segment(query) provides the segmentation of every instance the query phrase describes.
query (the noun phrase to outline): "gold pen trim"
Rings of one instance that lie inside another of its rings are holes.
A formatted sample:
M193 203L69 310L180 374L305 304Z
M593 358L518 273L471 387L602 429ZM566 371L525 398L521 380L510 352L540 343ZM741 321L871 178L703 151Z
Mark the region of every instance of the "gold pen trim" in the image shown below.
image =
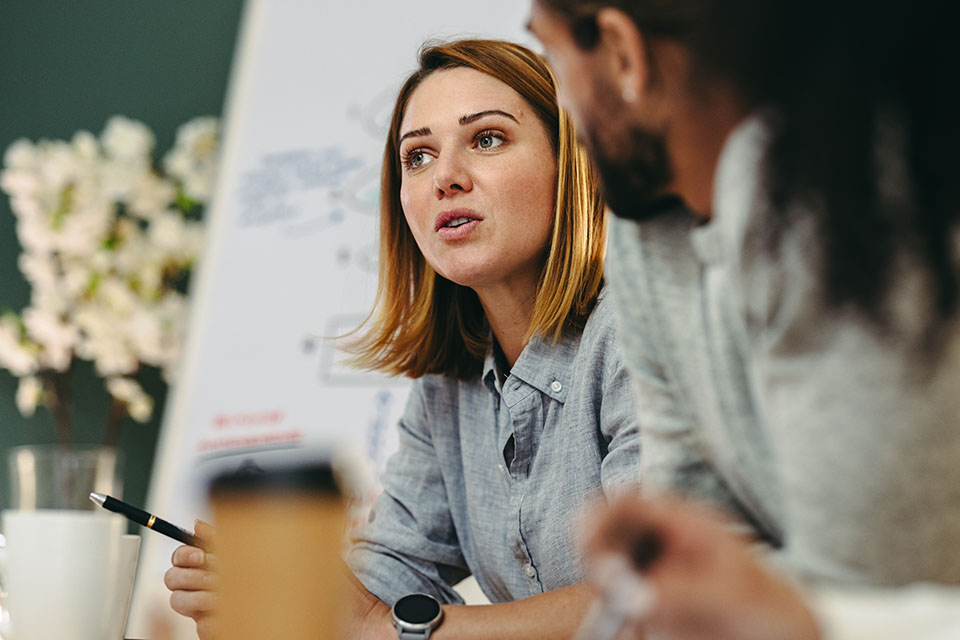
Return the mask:
M148 529L149 528L152 528L156 520L156 516L152 514L151 514L149 519L146 525Z

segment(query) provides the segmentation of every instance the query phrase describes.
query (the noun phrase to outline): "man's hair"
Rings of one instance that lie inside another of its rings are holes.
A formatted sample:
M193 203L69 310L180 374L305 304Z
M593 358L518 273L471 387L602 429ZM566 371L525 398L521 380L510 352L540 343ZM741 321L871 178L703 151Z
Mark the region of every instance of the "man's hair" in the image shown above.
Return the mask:
M557 176L554 222L547 257L540 276L532 323L527 338L537 335L557 341L569 329L581 329L593 308L603 283L603 261L605 250L605 213L594 171L587 154L576 139L571 119L557 104L555 79L544 59L527 48L510 42L487 40L463 40L425 47L420 53L418 69L403 83L395 104L384 151L381 174L379 284L373 309L361 327L361 336L346 348L354 353L353 365L388 373L418 377L432 373L466 379L480 375L491 334L477 294L438 275L425 260L405 220L400 199L402 169L399 153L399 131L410 96L425 78L440 69L471 68L503 81L528 102L547 131L556 156Z
M896 253L906 250L933 276L933 319L955 316L960 299L954 245L955 226L960 213L960 165L956 158L960 142L955 84L960 58L947 3L933 0L612 0L604 1L538 0L566 20L578 45L588 50L597 43L596 14L602 6L620 9L651 39L671 38L691 50L695 82L721 82L734 89L747 107L771 114L772 136L765 169L772 208L781 215L771 233L772 250L787 223L787 212L804 210L815 217L824 259L823 285L832 304L839 306L850 304L874 318L883 318L885 297L894 276Z

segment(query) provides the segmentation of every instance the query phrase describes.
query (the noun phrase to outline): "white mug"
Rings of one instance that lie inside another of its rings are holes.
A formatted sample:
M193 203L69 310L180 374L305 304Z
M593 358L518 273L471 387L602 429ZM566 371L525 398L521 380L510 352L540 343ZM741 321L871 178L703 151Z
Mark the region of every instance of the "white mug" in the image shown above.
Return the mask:
M2 631L4 640L122 640L139 550L139 536L124 536L127 524L122 517L89 511L63 510L8 511L3 512L3 529L6 545L3 561L3 586L7 594L4 606L9 613L9 629Z

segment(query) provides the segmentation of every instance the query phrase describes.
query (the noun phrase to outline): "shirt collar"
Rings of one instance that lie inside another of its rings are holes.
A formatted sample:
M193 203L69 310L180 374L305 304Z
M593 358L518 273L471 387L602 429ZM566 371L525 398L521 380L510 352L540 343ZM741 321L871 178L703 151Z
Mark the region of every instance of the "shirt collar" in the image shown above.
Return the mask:
M528 343L511 369L505 387L510 388L510 380L515 378L560 402L564 401L572 376L572 369L582 335L582 331L568 331L557 343L553 342L552 338L534 337ZM491 392L502 394L497 377L497 367L494 356L493 337L484 361L482 380ZM596 304L601 304L605 291L601 291Z

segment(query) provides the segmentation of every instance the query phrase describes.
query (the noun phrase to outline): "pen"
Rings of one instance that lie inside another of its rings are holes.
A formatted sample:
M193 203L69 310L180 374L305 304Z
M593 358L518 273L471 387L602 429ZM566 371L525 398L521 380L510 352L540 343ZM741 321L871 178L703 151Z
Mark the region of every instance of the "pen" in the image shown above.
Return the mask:
M110 511L117 513L136 523L158 532L184 544L196 547L208 551L201 539L185 530L156 516L110 496L91 491L89 497L91 501Z

